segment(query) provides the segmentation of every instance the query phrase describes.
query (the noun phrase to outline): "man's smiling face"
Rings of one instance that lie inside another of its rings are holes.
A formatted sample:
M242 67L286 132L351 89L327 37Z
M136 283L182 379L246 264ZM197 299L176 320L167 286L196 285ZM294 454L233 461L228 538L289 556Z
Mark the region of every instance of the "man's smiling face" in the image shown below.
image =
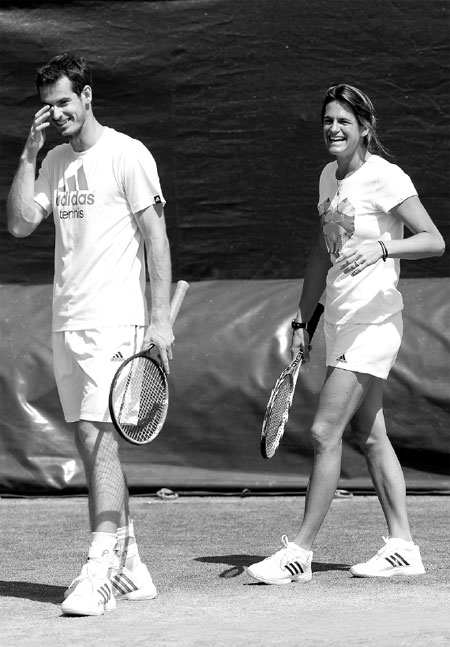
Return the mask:
M89 86L85 86L79 96L73 91L71 82L65 75L57 80L54 84L41 86L40 91L41 103L48 105L52 108L52 123L61 135L70 139L75 138L80 135L87 118L88 111L86 107L90 104L91 98L91 90Z

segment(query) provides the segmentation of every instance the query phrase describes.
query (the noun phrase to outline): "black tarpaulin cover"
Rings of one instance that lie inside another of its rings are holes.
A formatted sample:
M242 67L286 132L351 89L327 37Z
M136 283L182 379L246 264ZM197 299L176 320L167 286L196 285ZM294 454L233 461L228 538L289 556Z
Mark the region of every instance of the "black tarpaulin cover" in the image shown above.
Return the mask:
M131 491L153 491L165 486L181 490L301 490L306 488L312 452L307 433L324 375L324 345L322 324L317 330L311 362L300 376L288 426L282 445L273 460L262 460L259 450L259 435L266 402L272 386L286 360L287 335L300 290L300 282L292 280L265 281L224 281L192 283L177 321L175 353L170 378L170 407L165 427L156 440L143 448L122 444L121 450ZM50 340L51 286L26 287L10 285L0 288L1 327L0 348L0 491L5 493L46 494L85 491L85 482L81 464L77 456L71 429L63 421L52 373ZM411 279L399 283L405 299L405 334L399 357L385 386L386 416L390 435L404 468L408 487L417 490L450 490L449 455L449 393L450 340L447 333L450 306L448 281ZM346 430L340 487L358 489L371 488L363 458Z
M34 86L36 68L61 51L82 52L94 70L94 111L100 122L140 139L156 157L164 193L175 280L182 278L193 283L177 325L176 353L171 380L171 407L165 430L147 449L122 446L129 481L133 488L304 488L312 459L306 433L323 376L323 338L319 328L312 363L302 375L289 427L279 454L269 462L259 458L259 431L268 393L281 368L285 329L297 302L298 286L317 229L317 186L320 170L328 160L322 142L320 112L322 94L329 85L344 81L366 89L376 105L382 141L413 180L423 202L445 236L448 232L449 170L447 113L449 101L448 0L342 0L336 5L327 0L180 0L169 1L53 0L3 1L0 10L0 235L1 239L0 338L0 487L3 492L52 493L84 490L84 480L69 428L63 423L51 369L50 318L54 233L50 218L30 238L17 240L6 232L5 201L38 101ZM399 359L385 388L390 431L405 470L409 488L449 489L449 337L448 264L448 256L402 263L402 287L407 301L405 338ZM369 485L364 463L348 436L344 449L342 483L354 487ZM60 141L50 132L46 150Z
M381 138L396 162L410 175L427 209L445 234L449 232L449 132L447 120L449 100L449 4L448 0L340 0L336 5L327 0L188 0L151 2L107 0L2 2L0 11L1 83L1 141L0 206L1 210L38 103L35 87L35 69L60 51L80 51L92 65L94 76L94 110L99 121L141 140L155 155L167 204L166 208L175 277L187 280L274 279L302 277L311 242L317 236L317 198L319 173L329 159L323 146L320 113L323 92L332 83L345 82L359 86L369 94L376 106ZM52 283L53 223L43 223L31 238L17 241L4 233L5 217L0 218L2 238L2 282ZM448 257L403 264L403 278L449 276ZM60 141L53 131L48 134L47 149Z

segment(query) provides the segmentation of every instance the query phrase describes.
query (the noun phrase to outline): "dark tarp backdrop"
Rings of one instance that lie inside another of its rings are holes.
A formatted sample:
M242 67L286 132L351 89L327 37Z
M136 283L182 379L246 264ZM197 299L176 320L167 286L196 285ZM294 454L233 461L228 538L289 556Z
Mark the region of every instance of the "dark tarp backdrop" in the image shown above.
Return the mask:
M331 84L345 80L367 90L377 109L381 138L396 162L411 176L427 209L448 241L449 170L448 137L449 74L448 33L449 4L444 0L341 0L337 7L326 0L178 0L162 2L79 1L67 2L2 2L0 13L1 115L0 198L1 275L0 416L0 488L6 492L58 492L85 487L69 432L62 420L51 370L49 318L53 264L53 227L49 218L30 238L17 240L6 233L5 200L34 113L39 106L34 85L36 67L63 50L83 53L94 69L94 110L99 121L140 139L155 155L167 204L166 211L175 277L193 282L179 321L169 417L164 434L145 450L123 447L130 484L140 490L164 485L189 488L304 488L310 464L310 449L303 432L293 433L302 420L308 423L320 384L323 347L319 333L315 357L304 379L308 389L295 400L292 428L279 455L271 461L260 460L256 441L268 392L281 366L281 329L294 311L308 252L317 233L317 178L327 159L322 142L320 116L322 92ZM448 253L441 258L402 263L403 289L407 292L406 332L401 354L386 389L389 424L411 488L448 489L449 450ZM368 475L349 437L344 450L343 482L347 487L367 487ZM59 142L50 132L45 150Z
M130 487L135 491L151 491L164 487L185 490L305 490L311 465L311 448L307 434L325 371L323 330L321 323L316 334L311 362L300 376L287 430L276 456L270 460L262 459L259 448L260 429L268 395L286 360L289 324L301 284L297 280L198 282L191 285L176 324L175 354L169 379L170 397L169 413L162 433L148 446L121 445ZM0 342L2 399L0 450L0 491L26 493L77 491L84 488L84 479L69 427L63 421L52 373L50 339L51 286L30 286L24 299L22 286L10 285L0 291L2 317ZM450 312L448 282L437 278L432 292L426 279L410 279L400 282L405 301L405 333L401 351L385 387L386 416L390 435L403 465L409 490L450 490L448 439L449 400L448 377L450 341L445 332ZM370 489L370 480L362 457L347 431L344 445L341 488Z
M311 242L317 231L317 188L319 171L328 160L322 141L320 113L322 95L329 84L344 81L360 86L368 92L378 110L380 136L398 164L412 177L422 199L443 232L448 234L449 174L448 139L449 69L448 41L449 3L445 0L342 0L335 7L326 0L207 0L160 2L89 1L69 2L2 2L1 21L1 199L2 206L35 111L39 106L34 86L36 68L60 51L77 50L92 64L94 75L94 110L100 121L144 141L157 160L165 196L175 275L186 280L221 279L276 279L302 276ZM40 284L52 281L53 227L49 221L29 239L17 241L2 234L2 281ZM448 258L402 264L404 278L448 276ZM48 147L60 142L55 133L49 137Z

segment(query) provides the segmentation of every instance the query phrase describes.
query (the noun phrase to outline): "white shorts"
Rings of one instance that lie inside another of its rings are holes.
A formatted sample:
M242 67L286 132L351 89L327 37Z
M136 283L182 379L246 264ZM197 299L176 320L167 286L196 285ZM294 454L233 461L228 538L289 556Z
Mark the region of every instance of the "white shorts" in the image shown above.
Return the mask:
M142 349L144 335L146 330L144 326L127 325L100 329L53 332L52 337L54 372L58 391L66 422L74 422L81 419L96 422L111 422L108 405L110 386L115 373L124 360Z
M400 347L403 331L402 313L399 312L378 324L332 324L325 321L324 327L326 347L326 365L351 371L369 374L386 380L395 361Z

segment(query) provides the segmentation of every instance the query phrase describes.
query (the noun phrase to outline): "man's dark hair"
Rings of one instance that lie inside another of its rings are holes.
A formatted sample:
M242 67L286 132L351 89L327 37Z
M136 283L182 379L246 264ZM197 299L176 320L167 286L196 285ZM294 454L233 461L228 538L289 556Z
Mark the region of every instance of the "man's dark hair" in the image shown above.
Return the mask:
M61 78L65 76L71 81L72 90L79 96L86 85L92 86L92 75L85 60L80 56L68 53L63 53L54 57L46 64L37 70L36 83L38 94L41 87L45 85L51 85L55 83Z

